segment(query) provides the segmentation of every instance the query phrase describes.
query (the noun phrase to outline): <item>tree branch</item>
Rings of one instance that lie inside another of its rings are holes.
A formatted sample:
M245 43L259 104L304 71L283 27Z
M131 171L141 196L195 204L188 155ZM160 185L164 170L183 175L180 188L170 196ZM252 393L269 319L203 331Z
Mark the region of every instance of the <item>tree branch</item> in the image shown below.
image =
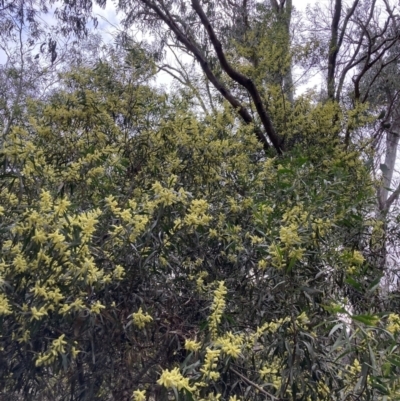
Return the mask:
M338 42L337 46L339 51L342 45L348 24L350 20L350 19L353 15L359 2L359 0L355 0L352 6L349 10L345 18L340 36ZM339 101L345 77L347 73L351 68L346 69L346 67L340 78L338 89L336 93L336 101ZM354 61L361 47L362 40L361 40L358 46L357 50L353 55L351 61L352 62Z
M234 69L227 60L223 51L221 42L217 38L213 28L202 8L198 0L192 0L191 3L193 8L199 16L201 21L207 32L219 60L222 69L227 73L229 77L249 91L259 116L266 132L273 145L278 153L282 153L283 141L276 133L271 120L265 109L260 95L253 81L249 78Z
M335 0L335 6L334 13L331 26L331 37L329 49L328 64L328 75L327 80L328 98L332 100L335 98L335 73L337 56L339 51L339 44L338 40L339 36L339 25L340 21L342 4L342 0Z
M394 202L395 201L399 198L400 192L400 183L395 190L386 201L384 205L385 212L386 211L388 211Z
M253 119L248 111L232 93L224 85L213 73L207 60L200 49L196 45L193 41L191 41L185 33L181 30L167 10L164 13L155 3L150 0L140 0L143 4L153 10L157 15L172 31L175 35L178 41L182 43L193 55L199 63L207 77L214 86L231 105L235 108L246 124L254 124L255 133L259 141L262 143L265 150L269 149L269 143L263 132L258 128L256 126Z
M271 400L275 400L279 399L266 391L261 387L236 370L234 368L230 367L230 370L241 378L246 382L255 388L260 392L271 399Z

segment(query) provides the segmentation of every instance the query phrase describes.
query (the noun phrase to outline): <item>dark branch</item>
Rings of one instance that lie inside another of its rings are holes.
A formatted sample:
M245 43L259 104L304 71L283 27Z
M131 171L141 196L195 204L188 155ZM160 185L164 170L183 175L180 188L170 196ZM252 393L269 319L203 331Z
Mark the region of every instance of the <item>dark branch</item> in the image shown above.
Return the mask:
M334 13L331 26L331 37L329 50L328 63L328 75L327 79L328 93L328 98L333 100L335 97L335 77L336 61L339 50L339 41L338 43L339 35L339 25L340 21L342 4L342 0L335 0L335 6Z
M214 31L198 0L192 0L192 6L198 15L208 34L216 53L222 68L228 75L233 80L248 90L252 98L261 121L268 136L278 153L282 152L283 141L276 133L271 120L264 106L260 95L253 81L249 78L234 69L227 60L223 51L221 43L216 36Z
M150 0L141 0L143 4L153 10L157 15L172 31L175 35L178 41L182 43L194 56L199 63L206 76L214 86L222 95L237 111L244 121L245 123L254 125L255 133L258 139L263 145L265 150L269 148L269 143L263 132L258 128L256 126L252 117L248 111L232 93L224 85L213 73L207 60L200 49L196 45L179 27L175 22L172 16L166 11L161 10L155 3ZM281 153L280 146L276 146L272 139L274 138L276 143L276 136L272 130L272 138L269 131L266 130L268 135L279 153ZM273 129L272 124L271 127Z

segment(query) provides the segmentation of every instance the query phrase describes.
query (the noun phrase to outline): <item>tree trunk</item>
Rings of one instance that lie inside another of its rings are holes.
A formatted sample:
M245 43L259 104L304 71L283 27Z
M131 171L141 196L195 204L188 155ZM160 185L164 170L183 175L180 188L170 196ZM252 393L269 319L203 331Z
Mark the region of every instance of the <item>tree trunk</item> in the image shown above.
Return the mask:
M383 181L382 186L380 192L380 204L381 210L388 210L395 199L393 199L393 196L389 196L389 190L394 196L395 191L391 189L397 154L397 150L399 142L400 132L400 113L397 112L393 118L391 128L387 133L386 138L386 142L385 157L384 166L382 169L383 177Z

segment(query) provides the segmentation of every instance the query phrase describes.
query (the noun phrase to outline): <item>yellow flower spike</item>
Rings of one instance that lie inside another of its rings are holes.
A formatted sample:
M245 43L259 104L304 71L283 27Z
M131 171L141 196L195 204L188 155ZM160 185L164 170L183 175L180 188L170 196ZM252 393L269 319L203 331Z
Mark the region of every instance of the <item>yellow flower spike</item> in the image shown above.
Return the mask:
M175 388L179 390L183 389L183 388L191 392L195 390L195 388L190 386L188 378L183 377L178 368L174 368L174 369L170 371L167 369L162 372L161 377L157 381L158 384L163 386L167 388Z
M5 295L1 294L0 295L0 316L3 315L7 315L12 313L8 300Z
M115 199L113 195L108 196L110 197L105 198L106 203L113 213L119 213L121 209L118 207L118 203Z
M65 345L67 345L67 342L63 339L65 338L65 334L62 334L61 336L52 342L52 350L56 352L57 353L65 353Z
M209 393L205 399L201 399L200 401L219 401L221 398L221 394L219 394Z
M71 203L69 200L64 198L64 199L59 200L56 204L54 209L57 214L64 214L67 210Z
M348 369L351 374L356 375L360 373L362 369L361 365L358 360L359 359L355 359L352 366L348 366Z
M208 378L213 378L215 379L219 377L219 373L214 371L217 367L219 355L220 355L221 351L220 349L216 349L214 350L210 348L207 348L206 351L205 361L202 368L199 371L203 373L203 377L205 378L210 377Z
M391 313L393 314L389 314L387 321L388 321L388 324L386 328L390 333L395 334L399 332L400 332L400 316L397 314Z
M125 222L126 222L130 223L132 219L132 215L130 210L128 209L126 209L119 213L120 218Z
M358 251L356 250L353 251L352 259L353 263L357 265L361 265L365 260L364 256Z
M144 390L138 390L140 389L133 391L132 397L134 401L145 401L146 399L146 391Z
M30 332L29 330L25 330L21 337L17 340L20 343L27 343L30 339Z
M303 311L297 318L297 322L300 324L308 324L310 321L306 313L306 312Z
M40 197L40 209L45 212L49 211L51 209L53 200L51 195L50 192L42 190Z
M209 233L210 238L218 238L218 233L216 229L211 229L210 228Z
M135 325L141 329L145 327L145 325L153 320L153 319L149 314L145 313L143 313L141 306L138 311L138 312L132 314L133 321Z
M46 233L42 230L38 229L35 230L35 234L32 238L32 240L38 243L44 243L46 241L47 237Z
M208 203L202 199L194 199L192 201L187 215L185 216L184 221L188 226L196 227L202 225L207 225L211 221L211 217L205 213L208 211L209 207Z
M300 243L300 239L297 231L298 227L297 228L296 224L291 224L290 226L286 227L281 227L280 232L280 239L283 244L287 247L289 247Z
M92 305L90 309L92 313L96 314L100 314L101 310L106 308L105 307L105 306L100 303L100 301L96 301L96 303Z
M193 340L187 339L185 340L185 344L184 346L187 351L196 352L200 349L201 345L202 344Z
M121 280L125 275L125 270L121 265L117 265L114 270L113 273L113 277L117 280Z
M25 259L21 254L18 254L15 258L13 262L13 264L17 272L21 273L26 271L28 267L27 261Z
M156 196L156 198L157 202L164 205L164 206L168 206L172 205L178 201L178 197L176 193L173 189L165 188L162 186L160 182L157 181L153 184L152 188Z
M227 290L225 286L224 281L220 281L217 288L214 292L214 298L213 302L211 306L211 314L209 318L209 328L214 338L217 333L217 329L220 322L222 318L222 315L224 311L226 306L225 295L227 294Z
M59 232L59 229L57 229L52 233L48 234L48 238L52 241L55 246L56 249L62 249L65 245L65 236Z
M43 316L47 315L47 312L45 308L43 307L42 306L39 310L35 307L32 307L31 309L31 313L32 315L30 320L40 320Z
M72 346L71 349L71 354L73 359L77 358L75 357L82 351L77 350L75 346Z
M242 343L243 345L243 340L242 336L237 336L233 335L230 331L226 335L217 339L215 344L220 347L221 347L221 351L228 356L231 356L232 358L236 358L240 355L241 349Z

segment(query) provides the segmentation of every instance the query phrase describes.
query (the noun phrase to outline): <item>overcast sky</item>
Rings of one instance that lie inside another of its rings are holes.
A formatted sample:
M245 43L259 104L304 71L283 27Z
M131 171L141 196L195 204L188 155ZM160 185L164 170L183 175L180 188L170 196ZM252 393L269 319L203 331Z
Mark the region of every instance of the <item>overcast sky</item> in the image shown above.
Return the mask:
M104 41L108 42L113 40L113 34L120 27L119 22L121 16L117 15L115 6L111 0L107 0L107 6L103 9L96 5L94 5L93 10L98 19L98 24L97 31L102 34ZM293 0L293 5L300 11L305 11L307 4L315 4L317 0ZM47 14L42 16L42 21L50 26L54 26L57 22L54 18L51 11ZM171 77L165 73L158 76L157 83L168 85L171 81ZM4 52L0 48L0 64L4 64L7 59ZM311 86L317 85L320 81L320 79L312 79ZM297 93L303 92L309 86L309 85L298 88ZM55 3L53 10L58 6ZM329 0L321 0L325 2ZM59 40L64 41L60 37Z
M93 9L94 13L98 16L98 21L99 23L98 28L102 33L105 40L112 40L112 34L118 26L118 21L120 16L116 14L116 10L114 4L109 0L105 9L101 9L99 6L95 5ZM299 11L305 11L307 5L311 5L315 4L318 0L293 0L293 6ZM317 76L306 85L302 85L299 87L297 87L297 94L302 92L311 86L320 86L321 82L321 78ZM157 81L158 83L167 85L171 83L171 77L166 73L160 73ZM329 0L320 0L319 3L324 2Z
M116 13L114 4L110 1L107 1L107 5L105 9L103 9L96 5L93 8L94 13L99 16L99 29L109 32L112 25L118 25L118 17ZM312 5L318 2L319 3L329 1L327 0L293 0L293 5L296 9L300 11L304 11L308 4Z

